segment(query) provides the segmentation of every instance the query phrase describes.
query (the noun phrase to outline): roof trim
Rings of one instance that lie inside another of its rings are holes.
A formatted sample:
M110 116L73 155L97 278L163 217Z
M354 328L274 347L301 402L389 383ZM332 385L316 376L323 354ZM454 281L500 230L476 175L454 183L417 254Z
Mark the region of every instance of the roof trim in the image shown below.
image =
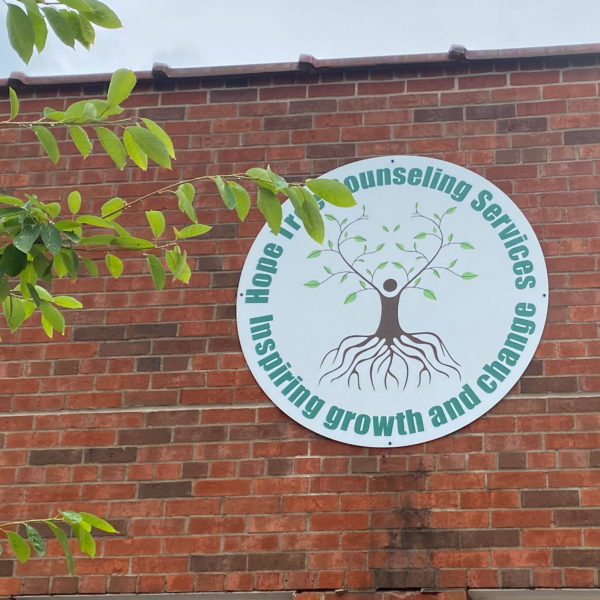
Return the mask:
M161 80L233 76L244 76L257 74L317 71L321 69L348 69L381 66L393 66L427 64L452 64L458 62L509 60L512 59L588 55L600 54L600 43L539 47L479 50L469 50L460 45L454 45L445 53L437 53L327 59L319 59L307 54L301 54L297 62L276 63L188 68L174 68L162 63L154 64L151 71L136 72L137 80ZM103 83L110 81L111 73L77 75L31 76L21 72L12 72L8 78L0 79L0 87L10 85L33 86Z

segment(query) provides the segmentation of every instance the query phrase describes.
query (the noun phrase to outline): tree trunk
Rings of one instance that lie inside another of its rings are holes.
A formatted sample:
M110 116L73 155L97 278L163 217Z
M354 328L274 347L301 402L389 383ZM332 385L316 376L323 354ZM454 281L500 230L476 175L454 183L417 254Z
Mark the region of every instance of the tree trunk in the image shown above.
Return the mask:
M399 321L399 303L400 293L390 297L385 296L379 292L381 308L381 313L379 326L373 335L385 340L389 346L393 343L394 337L399 339L403 331L400 326Z

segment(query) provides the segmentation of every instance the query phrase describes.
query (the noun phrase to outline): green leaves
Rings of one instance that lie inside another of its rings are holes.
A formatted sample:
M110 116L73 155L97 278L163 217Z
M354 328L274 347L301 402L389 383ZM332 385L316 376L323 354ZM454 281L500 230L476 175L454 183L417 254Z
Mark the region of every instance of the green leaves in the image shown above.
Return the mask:
M357 297L357 293L355 292L354 292L347 295L344 301L344 304L348 304L355 301Z
M32 130L42 145L51 160L54 164L58 163L60 156L58 145L53 135L48 128L40 125L32 127Z
M147 210L145 214L150 227L155 238L159 238L163 233L165 229L166 224L164 215L160 211L152 210Z
M120 258L108 252L105 257L105 262L108 269L113 278L118 278L122 274L123 268L123 264Z
M8 539L10 546L19 562L24 563L29 559L30 555L30 548L26 541L18 534L15 532L10 531L6 531L6 535Z
M28 64L33 52L34 42L34 31L30 20L25 12L18 5L7 3L7 12L6 25L10 44L24 62Z
M461 276L462 279L464 279L468 280L476 278L479 275L469 272L464 272Z
M137 165L145 171L147 167L147 158L149 158L159 165L169 169L171 168L171 162L169 152L161 140L152 132L140 126L126 127L123 140L128 153Z
M467 242L461 242L460 245L461 248L467 250L473 250L474 248L474 247L471 243Z
M75 40L79 42L88 50L95 38L95 32L92 23L103 28L114 28L121 27L121 22L115 13L99 0L65 0L59 3L73 10L63 9L58 10L52 6L42 5L40 10L37 0L21 0L26 8L26 13L20 6L13 4L7 4L7 19L6 23L10 44L24 62L28 63L32 55L34 46L39 53L45 48L48 30L48 24L61 42L70 47L74 47Z
M197 218L193 204L195 193L195 189L193 185L189 183L184 183L179 185L175 193L175 194L178 199L178 207L180 211L187 215L187 216L193 223L197 223Z
M72 554L69 545L67 535L58 527L52 522L52 521L48 520L44 522L51 530L61 546L65 555L66 560L69 573L72 577L74 574L74 562Z
M120 170L123 170L126 164L127 152L124 145L114 133L109 129L105 127L96 127L95 130L99 140L103 148Z
M131 71L127 69L119 69L112 74L107 95L107 101L111 107L118 106L129 97L137 81L135 74Z
M46 541L33 524L42 523L48 527L59 543L65 555L70 575L74 575L74 559L69 544L69 539L65 527L73 533L77 540L81 551L94 558L96 551L96 543L92 534L93 529L109 533L117 533L116 529L109 523L103 519L87 512L59 511L59 515L51 519L39 520L27 520L21 522L25 529L27 538L22 537L18 532L8 528L16 523L0 523L0 532L6 536L10 548L18 560L23 564L31 558L31 547L39 557L45 557L47 549Z
M306 185L310 191L317 195L327 202L335 206L342 207L349 207L354 206L356 202L351 192L346 186L337 180L327 179L307 179Z
M279 200L274 192L264 187L259 187L257 199L257 207L265 218L269 226L275 235L279 233L282 217L282 209Z
M10 116L9 119L11 121L15 119L19 112L19 102L18 97L16 93L13 88L9 87Z
M424 297L431 300L435 300L437 299L433 291L429 289L424 289L423 292Z
M46 553L46 543L37 530L30 524L26 522L26 530L29 542L35 551L38 556L43 557Z
M152 278L155 288L159 291L163 289L166 282L166 273L162 264L160 260L154 255L148 254L146 256L150 269Z

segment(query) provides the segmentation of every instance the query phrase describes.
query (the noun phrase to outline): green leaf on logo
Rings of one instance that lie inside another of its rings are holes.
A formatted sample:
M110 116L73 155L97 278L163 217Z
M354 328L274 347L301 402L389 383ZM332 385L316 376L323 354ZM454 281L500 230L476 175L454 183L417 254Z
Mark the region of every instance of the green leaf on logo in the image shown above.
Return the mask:
M381 263L377 266L376 270L381 270L385 268L387 266L388 262L389 261L386 261Z
M461 241L460 246L463 249L470 250L474 249L474 246L468 242L462 242Z
M335 217L333 215L329 214L325 214L324 216L327 220L331 221L335 221Z
M345 298L344 304L348 304L356 300L357 297L357 293L355 292L351 293Z
M318 257L321 255L321 251L319 250L313 250L312 253L311 251L307 257L308 258L313 258Z
M305 283L304 282L304 286L311 288L315 288L319 286L320 284L319 282L315 280L312 280Z
M439 273L436 269L433 269L433 274L438 278L440 278L440 274Z
M357 242L362 243L367 241L366 238L363 237L359 235L357 235L352 238Z
M475 274L470 272L466 272L461 275L461 278L469 280L469 279L473 279L477 277L477 274Z
M396 243L396 247L400 250L405 250L404 245L399 243Z
M382 226L383 231L388 232L389 232L389 230L387 226Z
M424 289L423 292L423 294L427 299L436 300L436 297L433 291L429 289Z
M427 234L425 232L421 232L415 236L414 239L421 239L425 238Z
M445 211L444 215L452 214L456 211L457 207L451 207Z
M453 259L449 265L449 268L451 268L455 266L458 261L458 259L454 259L454 261Z
M385 243L381 243L376 247L375 252L376 252L380 251L385 245Z
M402 264L398 262L392 262L393 266L401 270L405 269L404 268Z

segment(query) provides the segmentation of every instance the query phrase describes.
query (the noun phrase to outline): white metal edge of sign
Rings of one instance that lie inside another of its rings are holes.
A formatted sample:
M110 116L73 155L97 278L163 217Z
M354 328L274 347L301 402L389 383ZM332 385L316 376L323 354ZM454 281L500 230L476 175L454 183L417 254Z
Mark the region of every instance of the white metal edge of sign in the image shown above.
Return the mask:
M237 327L244 356L255 379L270 399L290 418L322 436L350 444L369 447L395 447L427 442L447 435L478 419L502 399L518 381L534 355L545 324L548 302L548 280L543 254L533 229L517 206L500 189L482 177L462 167L436 159L412 156L388 156L353 162L323 176L344 182L353 192L358 206L340 209L325 203L322 209L326 225L325 245L319 246L303 230L290 202L284 202L282 229L276 237L265 225L252 245L242 270L237 299Z

